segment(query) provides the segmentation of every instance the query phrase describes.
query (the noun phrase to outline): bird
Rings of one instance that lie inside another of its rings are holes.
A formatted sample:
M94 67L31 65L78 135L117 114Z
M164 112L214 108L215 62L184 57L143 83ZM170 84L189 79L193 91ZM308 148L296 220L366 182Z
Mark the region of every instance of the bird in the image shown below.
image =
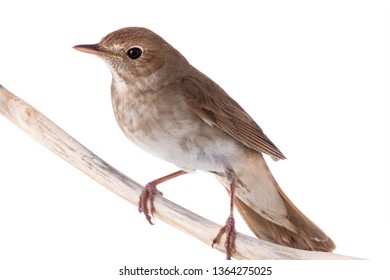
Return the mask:
M112 75L111 92L112 106L117 123L129 140L147 152L177 166L179 171L152 181L146 185L140 196L139 211L144 213L147 220L152 224L152 216L155 211L153 201L154 195L162 195L156 185L174 178L198 170L213 173L230 194L230 211L225 224L216 235L211 244L219 243L222 236L226 235L224 245L227 259L231 259L236 248L234 242L236 234L234 212L235 207L255 235L260 239L297 249L330 252L335 249L335 243L320 228L298 209L282 190L274 178L263 156L269 156L274 160L285 160L285 156L268 137L248 113L215 82L191 65L183 55L160 36L145 27L125 27L110 33L101 39L99 43L73 46L76 50L96 55L106 63Z

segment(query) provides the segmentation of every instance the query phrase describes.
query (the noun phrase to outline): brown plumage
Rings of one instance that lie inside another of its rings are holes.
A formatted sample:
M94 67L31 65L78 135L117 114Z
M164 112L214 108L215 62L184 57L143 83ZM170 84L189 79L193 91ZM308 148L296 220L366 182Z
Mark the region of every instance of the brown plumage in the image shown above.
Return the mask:
M283 192L272 175L262 155L269 155L276 160L285 158L281 151L276 147L244 109L213 81L193 67L188 62L180 53L159 36L148 29L136 27L131 27L118 30L107 35L98 44L74 46L79 50L100 56L108 65L113 76L111 92L113 108L117 122L125 134L131 141L145 150L178 166L186 171L179 171L149 183L140 198L140 209L150 222L147 206L147 200L152 200L154 194L159 193L155 185L195 169L213 172L229 192L231 197L231 206L229 218L213 242L217 242L222 234L227 234L226 251L229 259L234 247L234 239L235 233L233 211L234 204L253 232L260 238L283 245L306 250L331 251L336 247L331 239L318 227L296 208Z
M190 109L200 117L204 121L210 125L216 126L248 147L259 152L268 154L276 159L285 159L285 156L280 151L263 132L261 128L256 123L243 108L220 88L217 84L213 82L206 76L195 69L190 75L183 77L181 81L183 94ZM209 80L206 84L204 81Z

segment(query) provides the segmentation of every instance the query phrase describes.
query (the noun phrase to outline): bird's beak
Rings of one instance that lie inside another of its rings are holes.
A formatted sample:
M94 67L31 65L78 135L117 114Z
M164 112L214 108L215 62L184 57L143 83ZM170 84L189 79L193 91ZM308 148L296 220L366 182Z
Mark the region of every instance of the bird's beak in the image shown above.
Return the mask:
M122 59L122 57L118 55L114 54L111 53L101 49L98 44L87 44L83 45L77 45L73 47L75 49L79 51L96 55L101 56L108 57L112 57Z

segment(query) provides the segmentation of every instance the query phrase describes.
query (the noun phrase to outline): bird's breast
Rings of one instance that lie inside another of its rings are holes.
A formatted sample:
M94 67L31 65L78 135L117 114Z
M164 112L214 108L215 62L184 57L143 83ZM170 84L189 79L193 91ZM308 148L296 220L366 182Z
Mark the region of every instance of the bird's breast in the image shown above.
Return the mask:
M191 110L180 96L163 92L157 93L146 93L142 95L130 91L122 92L117 89L113 88L112 93L112 102L115 116L118 124L126 136L135 144L146 151L156 156L172 163L182 168L189 170L194 169L223 172L227 163L234 160L234 157L238 156L242 147L232 138L217 128L208 125L196 115Z

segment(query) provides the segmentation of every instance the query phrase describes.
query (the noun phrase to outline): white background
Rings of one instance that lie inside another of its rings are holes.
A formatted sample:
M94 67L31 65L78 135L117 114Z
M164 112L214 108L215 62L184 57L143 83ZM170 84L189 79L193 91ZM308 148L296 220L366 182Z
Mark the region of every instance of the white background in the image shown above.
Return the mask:
M389 5L383 1L297 1L29 1L0 0L0 84L34 106L87 147L114 166L142 184L176 170L175 166L148 155L129 143L115 123L110 102L110 72L100 59L75 51L72 46L85 43L96 43L109 32L127 26L144 26L158 33L182 53L193 65L212 78L246 109L287 157L286 161L270 162L271 169L279 183L295 204L324 230L337 243L336 253L377 260L388 258L390 227L390 190L389 42ZM43 279L83 279L119 279L118 269L126 265L130 267L183 264L223 264L224 255L157 220L155 226L150 226L136 208L107 190L38 144L0 115L0 279L38 278ZM227 219L229 206L227 193L210 174L197 173L179 178L160 186L165 197L195 212L221 224ZM250 233L237 214L237 230ZM367 272L360 263L361 273Z

